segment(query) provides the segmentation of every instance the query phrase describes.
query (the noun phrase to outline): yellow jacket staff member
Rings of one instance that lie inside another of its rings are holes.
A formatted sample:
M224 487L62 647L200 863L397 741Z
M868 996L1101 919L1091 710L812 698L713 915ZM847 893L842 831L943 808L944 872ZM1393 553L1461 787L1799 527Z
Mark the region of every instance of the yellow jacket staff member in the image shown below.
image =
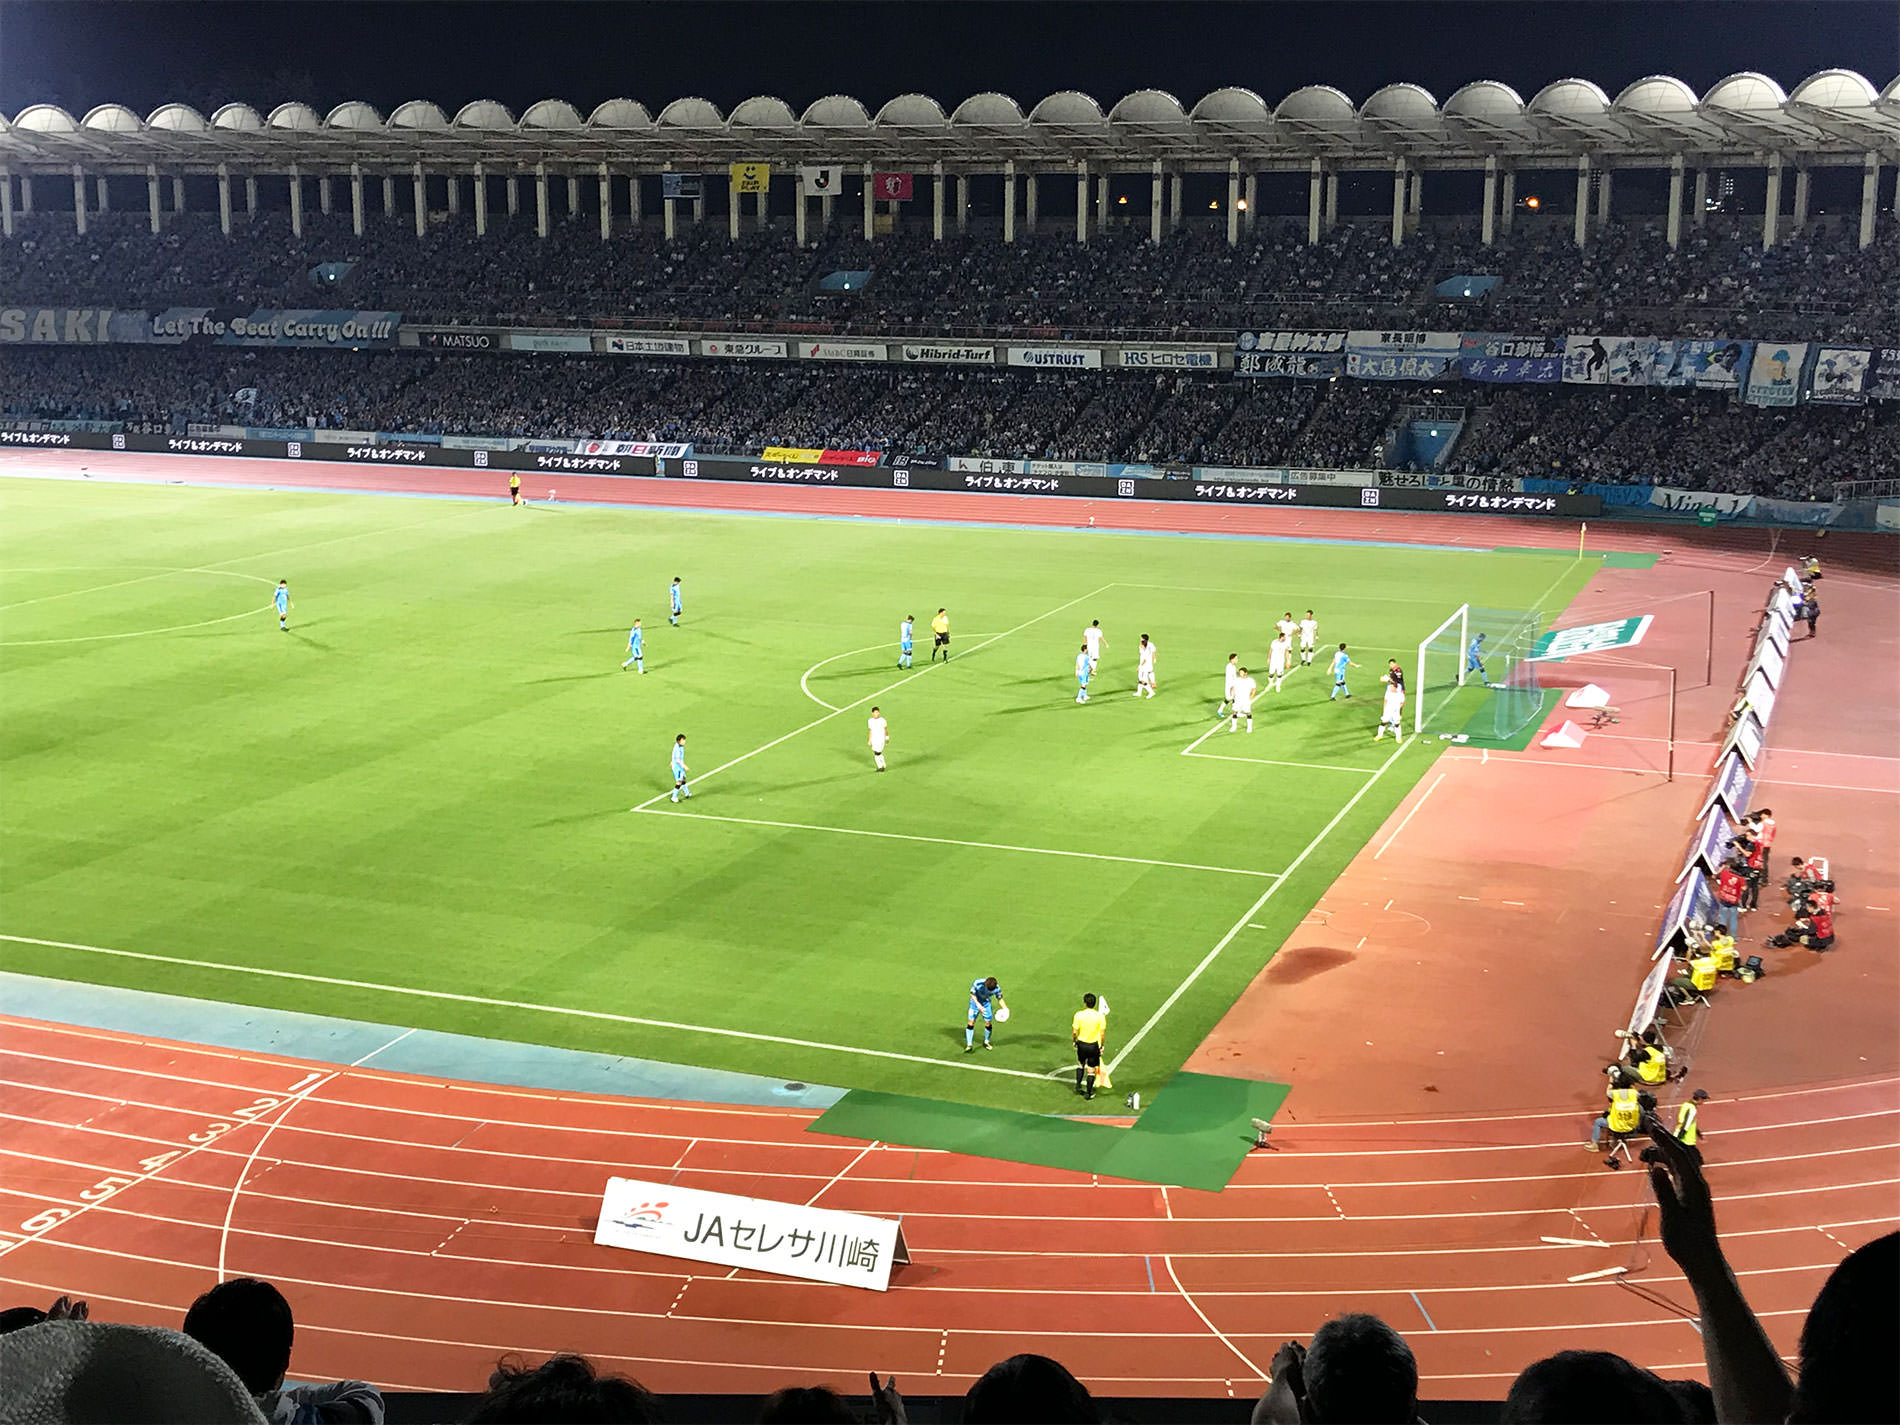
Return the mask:
M520 491L521 481L518 473L510 475L509 486L512 504L520 504Z
M1709 1098L1707 1090L1697 1089L1690 1099L1679 1105L1675 1135L1686 1146L1695 1146L1699 1140L1698 1105Z
M1667 1078L1667 1061L1662 1052L1653 1046L1645 1044L1632 1045L1632 1054L1638 1055L1640 1060L1635 1067L1639 1081L1648 1084L1664 1083Z
M1639 1129L1641 1121L1641 1109L1638 1090L1624 1078L1618 1077L1608 1091L1609 1108L1607 1113L1598 1117L1593 1124L1592 1137L1586 1149L1593 1152L1598 1151L1602 1134L1606 1130L1617 1136L1631 1135Z
M1707 945L1707 954L1715 961L1718 974L1731 974L1738 968L1738 956L1735 939L1724 930L1718 928L1710 936Z
M1083 996L1083 1008L1075 1013L1072 1020L1072 1037L1077 1053L1076 1090L1087 1098L1094 1098L1096 1077L1099 1073L1106 1029L1106 1017L1097 1007L1097 996L1091 992Z
M933 663L936 659L938 650L942 650L945 662L949 660L949 621L946 609L940 608L932 620L931 625L934 635L931 657Z

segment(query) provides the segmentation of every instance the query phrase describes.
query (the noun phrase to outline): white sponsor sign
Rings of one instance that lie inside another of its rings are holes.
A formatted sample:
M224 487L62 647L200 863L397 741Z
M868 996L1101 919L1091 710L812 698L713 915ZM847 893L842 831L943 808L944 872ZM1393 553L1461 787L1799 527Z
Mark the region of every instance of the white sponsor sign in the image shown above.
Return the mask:
M603 351L616 354L645 355L691 355L691 344L686 338L678 338L612 335L605 338Z
M768 341L752 339L707 339L699 342L700 354L710 357L743 358L787 358L787 347L785 341Z
M863 361L884 361L888 359L888 346L883 344L807 341L800 344L799 352L802 358L812 360Z
M607 1181L595 1235L595 1244L878 1291L888 1290L891 1267L909 1260L899 1222L869 1216L615 1177Z
M1062 347L1022 347L1012 346L1007 349L1007 363L1012 366L1052 369L1095 369L1103 366L1102 352L1099 347L1066 346Z
M510 350L544 353L590 353L593 349L592 337L584 335L526 332L509 332L505 340Z
M1028 473L1028 461L1018 459L961 456L951 456L946 462L948 468L953 471L967 473L1002 474L1022 475Z
M1179 348L1136 346L1124 346L1119 349L1117 365L1128 368L1213 370L1219 365L1219 351L1212 348Z
M683 443L641 443L610 441L587 441L577 443L575 452L586 455L617 456L647 456L659 458L682 458L691 453L692 445Z
M946 364L994 364L995 350L993 346L943 343L906 344L901 347L902 360L909 362L920 362Z

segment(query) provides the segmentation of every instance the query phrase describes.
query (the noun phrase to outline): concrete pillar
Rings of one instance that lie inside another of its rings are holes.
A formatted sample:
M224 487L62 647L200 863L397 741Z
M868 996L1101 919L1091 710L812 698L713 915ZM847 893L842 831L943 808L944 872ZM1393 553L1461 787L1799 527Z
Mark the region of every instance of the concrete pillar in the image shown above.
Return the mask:
M742 196L733 184L729 183L728 224L729 241L736 242L739 236Z
M1599 234L1606 229L1610 220L1613 176L1612 171L1606 167L1598 176L1596 222Z
M1169 215L1169 232L1177 231L1182 224L1184 213L1184 173L1177 171L1170 175L1171 181Z
M352 162L350 176L352 220L353 232L358 238L364 234L364 182L360 164Z
M0 167L0 234L10 239L14 234L14 212L12 175L9 170Z
M229 172L226 164L220 163L217 167L220 227L224 236L230 236L232 228L232 198Z
M519 190L518 175L512 173L507 176L505 183L506 209L507 215L511 220L517 218L519 214Z
M413 187L414 221L415 233L418 238L425 237L427 229L427 213L426 176L421 162L417 160L412 169Z
M550 200L548 175L545 160L537 163L535 172L536 224L537 236L545 240L550 234Z
M186 209L185 189L182 177L174 175L171 180L172 198L172 212L177 213L183 213Z
M1088 166L1086 160L1078 160L1076 166L1076 182L1077 186L1076 203L1076 241L1080 244L1086 244L1088 237L1090 202Z
M461 176L452 170L448 170L444 175L447 212L451 218L459 217L461 212Z
M1692 226L1698 230L1706 225L1708 193L1708 171L1704 168L1698 168L1695 172L1692 191L1691 216Z
M1257 189L1257 173L1251 171L1246 174L1244 188L1244 228L1250 235L1253 231L1258 208Z
M1666 214L1666 241L1672 251L1680 246L1681 224L1681 215L1684 181L1684 159L1680 153L1671 157Z
M1573 230L1574 244L1581 249L1586 243L1588 230L1591 165L1589 154L1579 155L1577 162L1576 199Z
M1498 163L1495 155L1488 155L1485 160L1482 197L1481 244L1487 247L1493 245L1496 235L1496 205L1498 182Z
M1408 234L1417 232L1422 212L1422 172L1414 170L1409 176L1406 226Z
M1858 245L1862 249L1868 248L1874 241L1877 213L1877 202L1880 179L1880 158L1877 152L1870 151L1865 154L1863 162L1863 176Z
M1319 244L1323 212L1324 166L1321 159L1314 158L1310 162L1309 177L1309 202L1307 236L1309 246Z
M960 172L956 178L956 231L960 236L967 232L969 209L968 175Z
M1790 232L1801 232L1807 224L1810 201L1810 172L1808 168L1802 167L1796 170L1793 212L1790 228Z
M678 200L664 196L664 173L671 170L670 163L662 171L662 204L663 236L665 241L670 243L675 239L676 233Z
M474 165L472 181L475 228L478 237L486 237L488 214L488 194L485 169L482 163L478 162Z
M1111 217L1111 174L1104 172L1097 175L1097 203L1096 230L1098 234L1107 231Z
M765 231L769 226L769 191L761 191L756 197L756 216L757 226L760 231Z
M289 187L292 231L294 236L301 237L303 230L303 195L301 175L297 165L292 164L289 171ZM157 231L158 215L156 177L152 181L152 198L153 230Z
M695 227L705 222L707 198L704 189L702 176L702 185L701 192L692 201L692 219Z
M945 179L944 167L941 161L935 161L932 166L932 224L933 240L939 242L943 241L945 232Z
M807 245L808 203L801 179L794 189L794 234L796 247L803 250Z
M393 220L396 212L395 201L395 181L393 175L387 173L382 176L380 184L381 192L381 214L385 221Z
M159 179L155 165L147 165L147 187L149 222L150 231L154 234L160 233L161 227L161 212Z
M567 175L567 200L565 216L571 218L578 213L580 206L580 181L577 174L571 173Z
M875 229L875 196L873 178L873 166L867 162L862 167L862 235L867 242L873 238Z
M29 172L21 175L21 212L23 216L30 216L33 211L33 175Z
M1335 170L1327 172L1326 181L1325 213L1324 220L1325 226L1329 231L1338 225L1338 211L1339 173Z
M1238 246L1240 218L1240 168L1238 158L1230 159L1227 188L1227 240L1230 246Z
M255 219L258 207L258 187L255 175L247 175L244 180L247 217Z
M327 174L319 178L319 200L320 212L324 215L329 215L332 210L332 190L331 179Z
M1037 231L1039 220L1039 177L1035 172L1024 174L1026 231L1032 235Z
M1395 248L1402 244L1404 232L1405 206L1407 195L1407 183L1406 160L1402 156L1394 160L1390 242Z
M1767 181L1762 230L1762 246L1764 250L1772 248L1777 241L1780 213L1783 164L1782 156L1778 152L1770 155L1767 170Z
M612 233L612 179L607 164L603 162L598 165L597 178L599 205L600 234L603 241L611 240Z
M1164 201L1164 175L1161 160L1155 160L1152 167L1151 190L1150 235L1151 244L1159 246L1162 240L1163 205Z
M1004 163L1004 213L1003 240L1007 243L1013 243L1015 239L1015 228L1017 185L1015 162L1012 158Z
M106 176L101 175L97 178L95 186L97 211L103 214L111 211L109 184Z
M630 227L637 231L643 223L643 196L642 175L636 171L628 175L629 211Z
M85 174L80 165L74 164L71 169L74 193L74 213L76 232L82 236L87 232L87 202Z

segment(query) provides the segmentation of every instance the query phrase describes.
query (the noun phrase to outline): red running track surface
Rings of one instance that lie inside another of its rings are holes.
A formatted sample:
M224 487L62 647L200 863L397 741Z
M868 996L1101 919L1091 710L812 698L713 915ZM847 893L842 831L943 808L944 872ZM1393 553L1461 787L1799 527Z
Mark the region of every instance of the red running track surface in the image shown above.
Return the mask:
M220 1275L262 1275L282 1285L298 1317L296 1377L363 1377L395 1389L478 1390L499 1354L582 1350L664 1392L758 1391L813 1380L853 1389L871 1369L956 1392L996 1360L1023 1349L1053 1354L1103 1394L1255 1394L1276 1345L1344 1309L1372 1309L1401 1328L1418 1353L1428 1396L1496 1397L1525 1363L1563 1347L1606 1348L1673 1375L1701 1369L1692 1298L1655 1246L1645 1179L1580 1152L1576 1113L1288 1125L1217 1195L808 1135L806 1112L606 1099L431 1080L0 1018L0 1278L9 1301L82 1295L102 1318L170 1324ZM1900 1222L1900 1108L1891 1076L1709 1104L1711 1174L1736 1272L1780 1347L1791 1354L1809 1301L1842 1255ZM901 1217L915 1258L884 1295L683 1266L591 1244L603 1181L613 1173ZM1627 1276L1568 1281L1615 1266Z

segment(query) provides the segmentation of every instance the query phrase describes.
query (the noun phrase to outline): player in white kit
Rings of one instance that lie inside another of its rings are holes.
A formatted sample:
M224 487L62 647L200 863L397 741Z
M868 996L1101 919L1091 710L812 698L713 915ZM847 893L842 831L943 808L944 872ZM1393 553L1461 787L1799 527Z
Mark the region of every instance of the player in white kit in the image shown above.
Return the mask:
M888 726L878 707L874 706L871 710L867 724L869 745L873 754L876 771L886 771L885 751L888 741Z
M1275 625L1279 635L1290 643L1296 633L1298 626L1289 609Z
M1283 633L1271 643L1269 652L1268 687L1270 691L1280 691L1287 671L1291 650L1290 638Z
M1245 668L1238 668L1238 675L1231 700L1232 712L1229 723L1229 732L1235 731L1241 718L1245 717L1248 733L1253 731L1252 705L1258 687L1255 680L1249 676Z
M1299 623L1301 664L1304 666L1312 664L1316 648L1317 620L1313 610L1309 608L1305 616Z
M1100 627L1099 620L1095 620L1084 630L1083 641L1088 655L1091 675L1098 669L1102 649L1106 646L1106 639Z
M1156 694L1156 645L1150 641L1149 635L1143 633L1141 637L1138 652L1137 687L1134 695L1138 697L1145 693L1151 700Z
M1385 680L1381 720L1374 740L1382 740L1389 727L1396 739L1402 742L1402 724L1406 695L1402 684L1393 682L1389 678Z
M1217 708L1217 719L1226 716L1228 707L1233 698L1236 685L1240 672L1237 662L1238 654L1231 654L1224 669L1223 696Z

